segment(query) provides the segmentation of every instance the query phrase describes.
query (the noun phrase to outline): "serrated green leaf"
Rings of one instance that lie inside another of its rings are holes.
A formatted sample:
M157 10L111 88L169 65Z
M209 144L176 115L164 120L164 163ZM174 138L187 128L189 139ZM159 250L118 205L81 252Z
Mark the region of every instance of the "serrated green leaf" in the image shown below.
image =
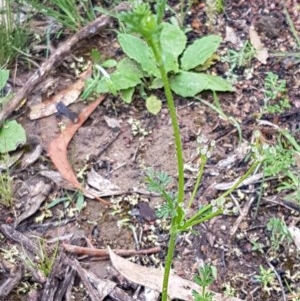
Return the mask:
M149 74L156 77L160 77L160 73L156 65L155 59L152 50L148 47L146 43L139 38L135 36L128 34L118 34L118 40L122 48L126 55L140 64L141 64L143 70Z
M186 71L194 68L200 65L205 63L213 54L217 49L222 39L219 36L215 35L210 35L197 40L185 50L181 60L181 68Z
M9 78L9 71L10 70L0 69L0 90L2 90L5 86Z
M154 115L156 115L160 112L162 105L162 104L161 100L156 97L157 96L152 95L146 99L146 106L148 111Z
M184 97L192 97L198 94L204 90L221 91L223 92L228 91L233 91L233 88L230 83L218 76L213 76L205 74L192 72L186 72L184 71L177 75L170 78L171 89L177 94Z
M166 70L168 72L172 71L176 73L179 71L178 58L185 48L186 42L186 37L179 27L168 23L163 23L163 28L160 37L160 42L162 50L162 54Z
M135 90L135 88L127 88L129 89L123 90L120 91L120 95L122 99L125 103L129 103L128 104L132 102L132 97Z
M24 128L18 123L14 120L10 121L6 121L3 126L0 130L0 153L7 153L7 152L16 150L19 145L23 145L26 141L26 134Z

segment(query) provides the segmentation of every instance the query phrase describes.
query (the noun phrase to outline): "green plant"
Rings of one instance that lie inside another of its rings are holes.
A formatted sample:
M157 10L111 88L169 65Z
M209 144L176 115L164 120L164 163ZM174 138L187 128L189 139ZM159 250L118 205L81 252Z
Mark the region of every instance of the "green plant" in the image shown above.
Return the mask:
M212 301L213 295L212 293L207 291L207 287L213 283L213 282L217 277L217 271L215 267L211 265L207 264L203 265L205 266L199 268L199 275L195 275L194 279L195 283L196 283L201 286L202 290L200 293L195 291L193 291L193 296L195 301Z
M272 176L276 176L280 173L286 173L295 163L294 150L284 148L282 144L279 143L273 146L266 145L263 147L264 161L264 173L266 177Z
M256 168L261 163L258 161L254 162L247 172L236 181L232 187L212 202L202 207L191 217L187 216L188 211L193 203L202 178L204 168L214 143L207 144L205 140L199 149L200 164L195 187L186 207L184 203L184 170L182 145L180 133L172 91L179 95L186 97L192 97L204 90L221 91L232 91L232 86L220 77L190 71L208 60L216 50L221 40L218 36L210 36L199 39L186 48L186 37L179 27L162 22L167 1L159 0L156 5L157 13L153 14L148 3L134 3L132 11L124 12L119 15L119 20L123 23L130 34L118 34L118 40L123 50L128 57L119 62L114 73L100 80L97 88L98 92L105 93L111 90L108 84L113 85L114 90L129 93L133 93L135 87L144 82L150 81L152 89L163 87L170 115L175 143L178 173L177 193L169 193L168 188L169 179L164 173L147 172L147 181L149 189L158 193L165 199L166 203L161 212L161 216L167 216L171 218L170 236L165 264L162 294L162 301L166 301L168 297L167 293L171 266L175 249L177 236L184 231L188 231L195 226L221 214L226 197L242 183ZM132 34L138 34L142 39L138 37ZM180 65L178 59L181 54Z
M271 268L267 269L264 269L264 267L260 265L260 274L255 276L256 280L260 282L262 284L263 288L263 290L267 292L269 295L269 293L272 288L273 287L271 287L275 279L275 274Z
M274 251L278 251L279 248L284 242L288 244L292 242L292 238L289 231L287 226L284 221L278 218L273 217L268 221L267 226L268 231L271 231L271 247Z
M29 34L27 29L25 25L20 21L20 12L15 12L12 8L14 3L10 0L2 0L3 7L0 8L0 62L0 68L11 63L18 54L19 50L23 49L28 41Z
M300 179L299 174L296 167L296 158L299 157L300 151L300 146L294 138L289 132L285 130L286 131L280 131L277 141L276 145L268 146L270 145L264 145L262 149L262 154L264 158L263 163L263 171L265 177L270 177L279 176L281 179L279 186L277 188L278 191L293 191L285 198L300 202L300 194L299 190L300 184Z
M38 237L38 239L37 237L40 253L36 254L37 256L34 261L24 252L25 256L24 261L33 268L38 270L42 272L45 277L48 277L51 272L54 263L57 257L59 248L59 244L58 241L51 252L47 248L47 244L45 240Z
M49 209L61 203L65 204L64 205L64 208L68 208L71 203L75 201L74 200L75 198L76 205L76 209L79 213L84 207L84 197L82 193L78 191L73 194L69 194L67 191L65 197L58 198L53 200L49 205L48 203L47 209Z
M263 244L258 241L260 239L257 237L252 237L252 240L251 238L250 242L252 246L251 250L253 251L257 251L263 253L263 250L264 244Z
M22 0L26 3L32 6L37 11L55 19L56 21L72 31L77 31L89 22L94 20L95 18L94 8L91 0L84 0L80 1L72 0L54 0L50 1L30 0Z
M246 41L243 46L239 51L228 49L227 54L221 58L221 61L226 62L229 64L229 69L227 73L232 76L236 68L246 67L249 66L249 65L251 61L254 57L256 53L256 51L249 41Z
M290 104L287 95L286 80L280 80L277 74L275 74L272 72L267 72L265 79L264 90L265 96L264 100L266 108L269 113L281 113L290 108Z
M5 121L4 125L0 129L0 154L8 154L8 152L16 150L18 146L24 144L26 141L26 134L24 129L17 121L13 120L8 120L10 121ZM0 95L6 84L9 77L9 71L4 69L0 68ZM8 101L9 101L10 95L3 95L3 97L0 96L0 107Z
M221 91L233 91L232 87L227 81L220 77L197 72L190 71L197 67L204 64L210 59L217 49L221 41L221 37L214 35L207 36L195 41L194 43L186 47L187 39L184 33L178 26L164 22L160 19L159 23L154 24L155 17L151 18L151 13L149 13L150 23L153 22L148 26L156 26L152 33L151 31L142 33L144 40L134 35L126 33L119 33L117 38L122 49L127 56L118 63L115 71L111 73L105 72L99 82L96 89L97 93L118 92L125 102L130 103L136 86L143 90L147 89L151 91L165 86L165 81L164 77L168 73L168 88L178 95L185 97L192 97L204 90ZM128 30L140 30L144 24L138 23L142 19L132 16L134 25L129 26ZM131 20L124 18L124 13L119 16L119 20L127 25ZM156 37L152 40L143 35L149 33ZM161 74L161 64L164 65L164 76ZM148 104L153 101L153 97L147 99ZM143 13L142 8L138 15ZM159 0L156 7L159 7ZM158 63L157 58L162 62Z

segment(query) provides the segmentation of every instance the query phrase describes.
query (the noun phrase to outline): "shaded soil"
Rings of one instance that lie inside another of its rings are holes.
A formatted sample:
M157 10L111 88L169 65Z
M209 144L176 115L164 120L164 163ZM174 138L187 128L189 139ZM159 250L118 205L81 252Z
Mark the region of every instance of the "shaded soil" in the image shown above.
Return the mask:
M36 236L50 241L57 237L66 242L70 240L70 233L86 239L96 248L144 249L159 245L163 248L160 253L131 259L143 265L159 267L163 263L168 241L168 227L158 219L151 218L153 211L147 207L141 207L140 203L147 203L153 209L158 207L163 201L147 192L144 181L146 168L164 171L175 180L177 176L173 136L166 104L156 117L148 113L143 100L137 94L131 106L125 105L118 97L108 96L76 134L68 149L68 156L74 170L78 175L92 169L119 187L123 194L108 198L114 204L113 208L106 208L95 200L86 199L86 207L80 212L76 211L76 195L72 192L67 192L40 175L40 170L54 170L47 156L48 144L60 133L59 120L54 115L30 122L26 109L17 120L25 127L28 137L36 136L40 138L44 150L37 163L24 169L17 167L12 170L15 190L14 205L12 209L1 207L0 224L11 224L20 214L29 209L25 194L21 196L20 187L31 187L39 180L51 185L51 192L38 211L19 225L16 229L34 240ZM263 193L260 180L244 186L232 193L228 200L231 205L231 213L216 218L196 228L197 234L182 234L178 239L173 267L178 275L191 280L203 262L211 263L217 268L218 276L211 289L221 293L231 286L236 296L244 300L283 300L283 295L299 294L300 277L299 272L299 251L293 244L283 245L275 252L271 248L270 233L265 227L271 217L283 218L287 225L299 226L299 206L290 207L280 201L284 197L275 189L279 182L275 179L266 183ZM258 129L268 141L275 141L275 133L255 120L263 105L264 93L264 79L267 71L272 71L287 82L287 93L291 105L290 114L277 116L270 114L263 115L266 119L290 130L299 142L299 59L289 55L282 57L273 55L276 51L293 52L299 51L290 30L280 1L226 1L225 13L209 18L205 4L196 1L186 19L192 30L188 33L190 41L209 33L219 34L226 39L228 27L232 28L237 39L242 43L249 39L249 27L253 26L258 32L262 42L271 53L265 65L254 58L244 66L237 67L229 73L230 63L220 61L210 69L212 73L235 79L235 93L219 94L220 102L224 112L240 121L245 142L252 142ZM184 149L184 159L187 166L186 173L186 195L190 196L195 182L197 159L197 137L203 134L209 141L216 140L216 146L206 167L202 183L197 193L193 212L219 195L220 191L215 188L216 184L232 181L244 174L249 166L241 149L237 129L203 104L193 100L177 98L176 105ZM113 33L109 32L93 39L93 47L97 47L105 56L119 58L120 52ZM28 293L33 290L42 291L43 284L34 287L34 278L28 273L23 275L22 282L6 300L29 300ZM81 261L84 266L101 278L107 277L109 262L85 256ZM271 265L277 272L282 284L275 277L272 285L265 288L255 277L260 272L260 265L269 270ZM53 78L60 77L54 93L69 85L74 79L67 67L59 67L53 74ZM285 1L298 33L300 28L299 10L296 1ZM72 293L76 300L90 300L76 278ZM48 210L45 206L57 198L70 196L71 201L68 207L60 204ZM225 40L218 51L220 57L224 57L228 49L238 50L239 46ZM114 118L121 125L117 136L115 130L109 127L104 117ZM14 243L3 236L1 240L1 249L12 250ZM222 169L220 163L234 155L238 156L234 162ZM72 111L79 112L88 104L80 102L71 106ZM253 240L263 245L263 253L253 250ZM129 224L134 225L136 234L141 236L138 247ZM90 49L85 46L75 56L86 55ZM28 103L34 102L34 95L42 96L38 86ZM0 283L4 283L6 272L0 268ZM204 93L201 97L212 103L212 96ZM241 221L237 223L239 217L247 206L249 207ZM132 119L138 129L136 135L133 129ZM49 242L48 248L52 250L55 244ZM178 11L178 3L173 4L173 8ZM71 122L63 117L64 124ZM40 223L36 223L36 217L40 217ZM171 189L177 189L173 182ZM277 202L270 202L272 196ZM0 252L1 261L5 256Z

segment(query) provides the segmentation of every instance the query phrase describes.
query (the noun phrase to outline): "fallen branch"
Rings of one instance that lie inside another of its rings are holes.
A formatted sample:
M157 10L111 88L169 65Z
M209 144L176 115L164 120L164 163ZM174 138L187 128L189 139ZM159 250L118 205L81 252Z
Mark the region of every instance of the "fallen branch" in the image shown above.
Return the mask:
M93 36L99 32L99 30L107 26L111 22L112 18L107 15L102 15L92 22L83 28L78 32L71 37L65 42L50 56L48 60L43 63L39 69L34 72L34 73L12 99L6 105L0 113L0 128L4 122L15 109L32 91L46 76L52 70L56 67L70 54L75 50L81 40L87 39ZM127 3L122 3L114 9L115 12L119 12L127 9Z
M85 255L103 257L109 257L109 253L107 249L100 249L83 247L67 244L64 243L63 246L64 248L67 252L79 255ZM113 251L114 253L125 257L137 255L143 255L157 253L161 251L161 247L153 247L153 248L142 250L134 250L114 249Z

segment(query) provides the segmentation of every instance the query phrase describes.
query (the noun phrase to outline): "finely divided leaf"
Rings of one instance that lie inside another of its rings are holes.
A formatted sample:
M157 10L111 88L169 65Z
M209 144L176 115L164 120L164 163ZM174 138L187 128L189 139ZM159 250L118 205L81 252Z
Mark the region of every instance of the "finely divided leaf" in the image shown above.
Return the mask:
M122 48L126 55L140 64L141 64L143 70L150 75L154 75L156 77L160 77L160 73L156 65L154 55L151 49L147 45L146 43L139 38L129 34L118 34L118 40Z
M177 94L184 97L192 97L198 94L204 90L221 91L223 92L228 91L233 91L232 86L227 81L220 77L200 73L188 72L182 72L175 76L171 77L170 81L171 85L171 89Z
M181 68L184 70L189 70L194 68L200 65L205 63L205 61L209 59L217 49L222 39L218 36L216 35L210 35L197 40L191 45L187 47L186 51L185 51L181 60Z

